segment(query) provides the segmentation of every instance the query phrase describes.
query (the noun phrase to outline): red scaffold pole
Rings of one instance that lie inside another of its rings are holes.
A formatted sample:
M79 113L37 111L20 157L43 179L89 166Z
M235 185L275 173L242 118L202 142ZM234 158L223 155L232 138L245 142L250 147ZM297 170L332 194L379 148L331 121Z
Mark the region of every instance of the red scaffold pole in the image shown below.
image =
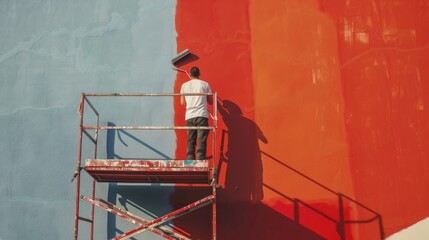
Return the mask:
M78 238L79 218L79 204L80 198L79 200L80 190L80 169L81 163L82 143L82 138L83 122L84 102L84 96L82 93L79 110L80 120L80 127L78 143L78 152L76 168L75 174L76 178L76 187L75 208L75 220L74 235L74 239L77 240Z
M212 194L213 198L212 205L212 240L216 240L217 231L216 228L217 223L216 218L217 218L216 205L216 198L217 182L216 161L216 156L217 158L216 151L216 142L217 122L217 93L214 93L214 119L213 140L213 164L212 169L213 167L212 174L213 172L212 179Z

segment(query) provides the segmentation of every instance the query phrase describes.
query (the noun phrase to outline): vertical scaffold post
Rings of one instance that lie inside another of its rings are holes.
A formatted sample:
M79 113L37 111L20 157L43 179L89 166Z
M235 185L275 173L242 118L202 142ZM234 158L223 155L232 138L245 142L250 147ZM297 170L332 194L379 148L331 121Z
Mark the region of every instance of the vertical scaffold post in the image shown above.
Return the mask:
M78 148L76 170L75 174L77 174L76 177L76 186L75 207L75 222L74 235L74 239L77 240L78 238L79 218L79 212L80 192L80 173L81 163L82 143L83 119L84 107L84 94L82 94L79 108L80 122L80 126L78 142Z
M96 159L97 157L98 138L98 134L99 128L98 130L99 124L99 116L96 112L97 118L97 123L96 121L97 127L96 131L95 129L94 144L93 155L93 159ZM95 207L92 203L91 208L91 214L90 233L90 240L93 240L94 232L95 211ZM96 183L95 179L92 179L92 200L95 200Z
M94 232L94 218L95 208L93 204L91 204L91 214L90 231L90 240L93 240ZM92 181L92 200L96 199L95 198L95 192L96 182L93 178Z
M212 214L212 221L213 227L212 225L213 240L216 240L217 231L216 228L217 223L216 220L217 219L216 204L217 199L216 196L217 181L216 164L216 140L217 120L217 94L215 91L214 96L214 115L213 142L213 166L212 164L213 170L213 177L212 192L214 199L213 197L212 209L213 213Z

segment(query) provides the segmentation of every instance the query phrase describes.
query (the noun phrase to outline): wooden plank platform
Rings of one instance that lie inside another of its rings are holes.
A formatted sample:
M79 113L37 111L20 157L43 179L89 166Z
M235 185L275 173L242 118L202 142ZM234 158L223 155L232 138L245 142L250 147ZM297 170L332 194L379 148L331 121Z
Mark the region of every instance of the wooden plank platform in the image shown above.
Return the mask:
M100 159L87 159L84 166L84 170L98 182L112 182L135 183L148 183L195 184L209 184L211 180L212 176L211 170L208 165L208 160L134 160Z

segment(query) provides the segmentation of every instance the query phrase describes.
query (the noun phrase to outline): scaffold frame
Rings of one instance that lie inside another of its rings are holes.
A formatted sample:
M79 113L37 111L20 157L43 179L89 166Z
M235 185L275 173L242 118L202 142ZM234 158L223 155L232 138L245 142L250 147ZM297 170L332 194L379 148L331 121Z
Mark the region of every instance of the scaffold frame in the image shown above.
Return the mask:
M167 222L208 205L212 204L212 239L216 240L216 197L217 179L215 159L216 161L216 154L217 104L217 93L186 94L172 93L82 93L78 112L80 117L76 169L72 179L76 185L74 229L74 239L79 240L79 221L84 221L90 224L90 239L94 240L94 224L95 206L104 210L136 225L137 227L112 239L126 239L146 231L150 231L167 239L190 239L161 225ZM188 96L213 96L212 120L213 125L205 127L173 126L100 126L100 114L88 98L93 97L154 97L152 96L163 97ZM191 129L212 131L212 144L213 154L210 159L194 160L170 159L172 160L142 159L97 159L97 152L100 130L191 130ZM151 220L147 220L102 199L97 197L95 189L98 182L145 183L189 184L193 186L209 186L212 191L210 195L196 201L163 216ZM82 170L92 177L91 197L81 196L81 178ZM92 158L82 161L82 146L84 135L93 143ZM84 125L85 106L89 106L96 117L96 125ZM80 216L80 203L81 199L91 204L90 220ZM94 135L90 134L89 130L94 131Z

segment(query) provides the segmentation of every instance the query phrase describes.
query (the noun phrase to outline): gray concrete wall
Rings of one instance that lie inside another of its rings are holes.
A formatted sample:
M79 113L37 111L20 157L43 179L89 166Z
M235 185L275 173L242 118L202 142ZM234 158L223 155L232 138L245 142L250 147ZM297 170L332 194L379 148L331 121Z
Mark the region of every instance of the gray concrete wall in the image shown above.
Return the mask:
M169 61L176 54L175 9L176 2L172 0L129 0L125 1L107 0L40 1L20 0L1 0L0 5L0 120L1 135L0 154L1 159L0 176L0 240L45 239L73 239L75 185L70 182L75 167L77 154L79 118L77 112L81 92L172 92L176 73L170 68ZM102 115L101 124L132 125L173 125L173 98L144 101L133 98L123 99L98 99L94 100ZM138 157L144 154L156 157L173 158L175 150L175 132L143 134L139 132L130 132L133 137L122 134L122 141L118 141L118 133L112 131L110 141L107 133L102 134L99 157ZM114 185L100 184L97 189L98 195L120 204L122 200L129 210L141 209L141 205L153 207L147 211L158 214L168 211L168 195L172 188L165 191ZM128 229L133 226L111 217L107 217L105 212L97 209L96 239L105 239ZM82 222L80 230L81 239L88 239L88 225ZM89 178L85 177L83 192L88 193ZM89 204L82 202L82 210L87 212ZM156 237L145 235L151 239Z

